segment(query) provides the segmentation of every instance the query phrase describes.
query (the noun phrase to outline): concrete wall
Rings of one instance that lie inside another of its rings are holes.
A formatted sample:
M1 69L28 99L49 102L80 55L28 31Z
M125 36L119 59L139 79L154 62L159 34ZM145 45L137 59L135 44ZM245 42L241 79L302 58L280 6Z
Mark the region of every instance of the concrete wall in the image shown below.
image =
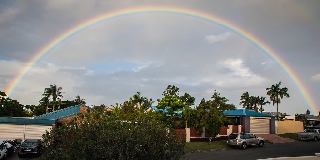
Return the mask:
M303 124L301 121L277 121L277 134L292 133L303 132L304 129Z

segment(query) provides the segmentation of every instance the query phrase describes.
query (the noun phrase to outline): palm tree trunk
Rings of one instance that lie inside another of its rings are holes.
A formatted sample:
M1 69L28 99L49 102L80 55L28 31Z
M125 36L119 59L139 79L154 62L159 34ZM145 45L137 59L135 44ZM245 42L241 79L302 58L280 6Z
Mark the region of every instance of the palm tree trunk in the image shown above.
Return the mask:
M278 100L277 102L277 119L279 122L279 118L278 105Z

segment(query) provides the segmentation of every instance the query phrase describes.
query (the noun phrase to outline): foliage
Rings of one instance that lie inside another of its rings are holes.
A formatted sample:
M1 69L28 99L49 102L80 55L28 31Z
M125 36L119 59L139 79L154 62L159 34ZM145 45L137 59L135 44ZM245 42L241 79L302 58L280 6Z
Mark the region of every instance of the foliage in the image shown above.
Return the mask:
M0 91L0 117L6 116L15 117L19 117L26 116L26 114L23 108L23 105L18 102L17 100L13 100L6 95L5 92Z
M263 105L267 105L265 104L270 103L269 101L265 101L265 98L267 97L254 96L250 96L248 92L244 92L241 96L239 105L243 105L243 108L256 111L258 112L259 110L262 114L263 110L264 112ZM258 104L261 107L259 108L258 109Z
M46 113L48 113L52 111L54 111L57 109L54 107L58 106L58 110L60 109L61 101L63 96L62 95L63 92L61 91L62 89L62 87L58 87L54 84L55 85L50 85L50 87L44 89L44 93L42 94L43 96L40 101L39 101L41 105L39 106L46 106Z
M200 103L196 108L196 110L193 114L193 124L194 128L201 130L202 126L206 128L206 133L210 136L215 136L220 133L221 126L228 121L224 114L223 115L223 111L235 109L235 107L233 104L229 104L226 102L230 101L226 98L222 96L216 90L213 95L211 100L205 101L205 99L202 99Z
M216 108L211 108L208 113L207 111L206 114L204 114L200 122L201 126L205 127L205 130L208 135L214 137L220 133L221 127L222 125L223 127L223 122L221 117L220 117L219 113Z
M165 96L161 99L157 99L158 103L157 107L160 113L162 113L162 119L166 124L170 125L175 128L184 128L185 126L189 120L191 112L190 111L190 106L194 104L195 98L190 95L186 92L183 96L179 96L179 88L173 85L168 85L168 86L162 95Z
M122 106L121 106L123 110L129 113L136 112L142 112L146 111L150 108L151 108L152 103L153 103L152 99L149 99L146 97L141 96L141 94L142 93L138 92L131 97L130 97L129 101L125 101Z
M305 127L307 124L307 117L303 114L295 114L295 119L296 121L300 121L304 123L303 124Z
M277 104L277 119L279 120L278 104L281 103L281 99L285 97L289 98L291 96L288 93L288 88L284 87L284 88L279 87L281 86L281 82L279 82L273 85L269 88L266 88L267 92L267 96L268 95L270 96L270 100L273 102L273 106L275 104Z
M135 117L127 118L129 117L122 117L123 114L110 114L109 116L105 116L103 112L97 111L89 110L85 113L80 114L69 123L58 128L54 128L43 136L44 144L42 159L66 159L64 160L73 159L147 159L180 159L184 154L184 150L185 142L178 142L179 137L167 126L160 121L157 120L152 112L142 113Z
M270 102L265 100L267 98L265 97L259 97L258 95L257 99L258 101L258 105L260 105L259 111L262 113L264 110L262 106L268 104L270 104Z

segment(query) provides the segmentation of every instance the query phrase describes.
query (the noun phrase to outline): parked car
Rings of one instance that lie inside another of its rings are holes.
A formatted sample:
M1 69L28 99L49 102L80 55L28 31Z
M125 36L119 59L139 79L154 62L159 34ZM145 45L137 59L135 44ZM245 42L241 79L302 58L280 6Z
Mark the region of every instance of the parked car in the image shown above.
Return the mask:
M298 134L297 132L298 140L315 140L315 141L319 140L320 136L320 129L305 129L304 132L300 132Z
M29 155L33 155L40 156L41 152L41 140L37 139L26 139L21 145L18 151L18 156L21 157Z
M233 148L234 147L239 147L243 149L244 151L247 147L248 146L258 146L263 147L264 145L264 138L260 137L256 137L254 134L250 133L231 133L228 138L228 140L227 142L229 146Z
M9 140L3 140L5 145L7 149L7 152L6 156L8 157L13 155L14 153L14 149L15 151L13 141Z
M5 159L7 156L7 148L5 144L5 140L0 140L0 159Z

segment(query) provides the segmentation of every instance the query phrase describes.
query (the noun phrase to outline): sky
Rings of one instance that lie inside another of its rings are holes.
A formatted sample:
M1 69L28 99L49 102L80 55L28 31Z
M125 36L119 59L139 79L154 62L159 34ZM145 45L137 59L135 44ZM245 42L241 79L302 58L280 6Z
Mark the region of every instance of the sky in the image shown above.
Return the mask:
M290 114L305 113L308 108L316 116L320 110L320 8L320 1L316 0L299 1L291 0L271 0L267 1L245 0L174 0L143 0L139 1L131 0L110 1L98 0L83 1L73 0L54 0L44 1L30 0L26 1L18 0L1 0L0 5L0 91L10 93L9 97L16 100L25 105L30 104L38 105L44 89L54 84L63 89L63 100L73 100L78 95L86 101L88 106L104 104L109 106L129 100L136 92L140 92L142 96L151 98L155 101L162 98L162 92L170 85L174 85L180 89L180 95L187 93L196 98L194 107L198 105L201 99L210 100L215 90L225 97L238 108L243 107L239 104L241 95L246 92L253 96L263 96L269 99L266 88L278 82L282 82L281 87L287 87L291 98L284 98L279 105L279 112ZM209 17L214 17L232 26L221 24L195 16L170 12L147 12L117 16L86 27L61 41L36 60L33 60L38 53L60 36L79 25L103 15L119 12L126 9L149 8L155 7L188 10ZM266 104L265 111L276 112L276 106ZM253 35L259 43L246 38L248 34ZM269 48L274 56L260 48L262 46ZM246 32L246 34L235 32L235 28ZM19 78L21 72L25 74Z

